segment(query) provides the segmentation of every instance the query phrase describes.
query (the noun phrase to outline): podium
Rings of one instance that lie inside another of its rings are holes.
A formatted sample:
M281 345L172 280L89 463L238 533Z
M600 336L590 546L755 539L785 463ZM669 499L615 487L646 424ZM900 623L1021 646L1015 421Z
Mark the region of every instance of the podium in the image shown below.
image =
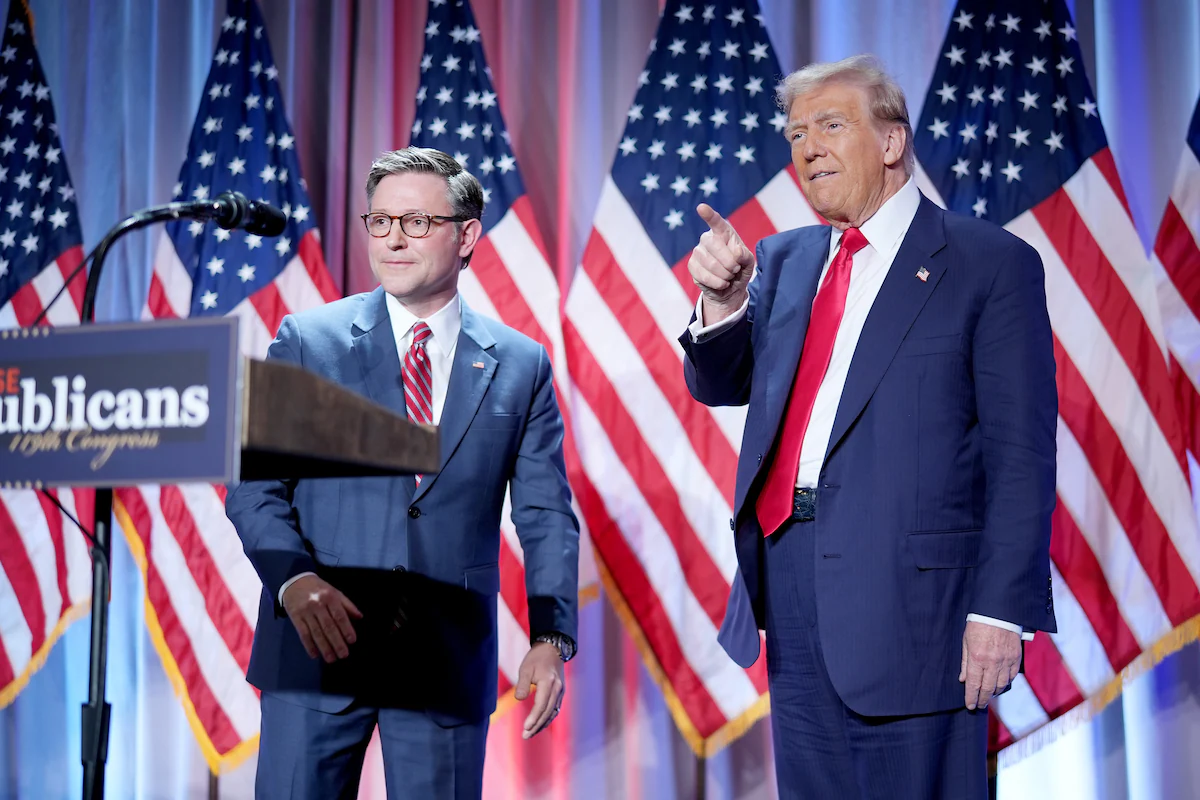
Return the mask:
M105 692L109 548L113 486L202 482L226 484L244 480L436 473L441 463L437 428L416 424L365 397L290 363L243 358L239 350L239 319L231 316L128 324L91 324L73 328L34 327L0 332L0 487L40 489L62 486L97 487L94 531L90 535L93 556L92 619L89 700L81 712L85 797L102 797L110 711Z

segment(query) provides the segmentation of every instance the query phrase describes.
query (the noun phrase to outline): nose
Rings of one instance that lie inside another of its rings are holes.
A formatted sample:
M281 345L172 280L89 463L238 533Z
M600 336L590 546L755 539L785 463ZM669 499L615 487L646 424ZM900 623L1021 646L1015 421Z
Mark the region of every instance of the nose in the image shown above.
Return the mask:
M803 139L802 152L806 161L811 162L825 154L825 149L823 143L820 138L819 134L811 132Z
M402 231L398 220L393 220L392 226L385 240L389 249L396 250L403 249L408 246L408 241L406 236Z

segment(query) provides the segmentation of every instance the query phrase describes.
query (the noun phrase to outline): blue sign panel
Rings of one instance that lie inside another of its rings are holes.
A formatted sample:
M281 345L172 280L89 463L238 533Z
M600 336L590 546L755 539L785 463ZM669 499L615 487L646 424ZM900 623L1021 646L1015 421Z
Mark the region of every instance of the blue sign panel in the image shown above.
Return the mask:
M0 331L0 486L123 486L137 483L228 482L236 477L240 452L238 401L240 360L236 316L134 324L105 324L66 328L31 328Z

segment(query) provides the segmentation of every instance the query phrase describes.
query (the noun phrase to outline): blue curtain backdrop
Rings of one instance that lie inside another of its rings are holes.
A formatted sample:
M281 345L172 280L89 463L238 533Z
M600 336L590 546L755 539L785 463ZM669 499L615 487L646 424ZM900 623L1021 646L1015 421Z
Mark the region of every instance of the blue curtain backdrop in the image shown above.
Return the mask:
M50 85L89 250L115 221L140 208L167 200L179 169L224 10L223 0L30 0L38 49ZM553 261L565 280L579 257L656 22L658 0L475 0L476 11L522 171ZM407 143L392 135L411 119L425 0L260 0L331 272L339 286L361 291L371 280L349 220L359 212L362 178L373 152ZM1110 142L1144 245L1153 243L1200 87L1200 4L1193 0L1079 0L1070 4ZM999 775L1001 798L1093 798L1107 800L1200 796L1200 651L1194 644L1133 683L1110 709ZM603 598L582 610L582 650L570 673L571 761L532 792L539 797L694 797L694 765L658 692ZM108 764L108 796L124 798L206 797L207 769L144 628L140 575L120 536L114 549L108 676L113 713ZM759 0L783 69L866 51L882 56L907 92L912 118L917 118L954 0ZM0 798L59 798L79 796L79 710L87 688L88 621L71 627L14 705L0 712ZM766 727L763 723L706 764L709 798L775 797ZM134 319L144 301L157 230L127 237L109 259L98 308L101 320ZM251 797L254 759L221 779L221 797ZM488 796L507 796L498 779Z

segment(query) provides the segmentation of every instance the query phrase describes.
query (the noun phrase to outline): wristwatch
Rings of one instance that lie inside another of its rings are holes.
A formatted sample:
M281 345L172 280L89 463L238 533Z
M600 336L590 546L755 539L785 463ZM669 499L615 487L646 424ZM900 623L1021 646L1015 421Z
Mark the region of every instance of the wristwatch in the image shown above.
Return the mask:
M537 635L534 639L535 643L540 642L549 643L557 648L563 662L569 661L574 656L576 649L574 641L569 637L563 634L556 632Z

